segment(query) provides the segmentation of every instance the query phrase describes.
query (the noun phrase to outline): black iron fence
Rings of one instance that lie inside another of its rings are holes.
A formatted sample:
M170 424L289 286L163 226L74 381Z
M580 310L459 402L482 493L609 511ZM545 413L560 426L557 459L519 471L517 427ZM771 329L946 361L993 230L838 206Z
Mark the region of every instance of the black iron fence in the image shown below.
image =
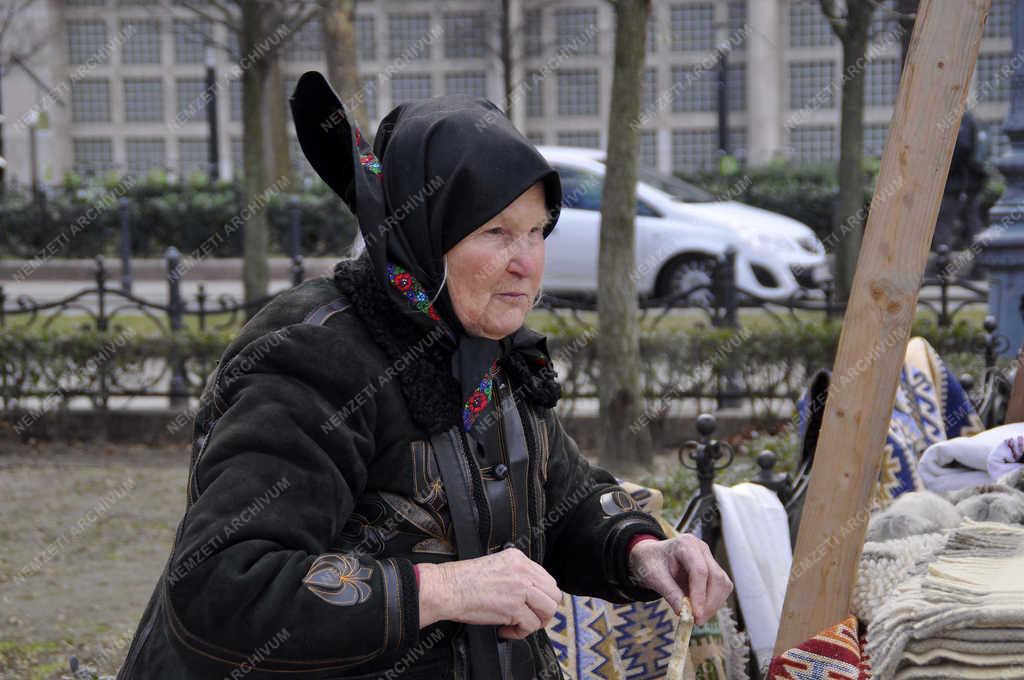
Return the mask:
M87 397L96 408L107 408L111 397L163 397L178 409L200 394L208 374L235 329L275 295L246 303L227 293L212 297L202 283L188 299L182 290L182 257L171 247L165 254L167 302L150 301L132 293L130 278L112 287L103 256L95 257L94 284L52 301L38 301L25 294L11 298L0 284L0 399L5 410L34 397L65 403L73 397ZM642 299L638 319L645 331L642 342L645 364L644 388L647 399L695 400L698 409L761 403L765 415L795 398L815 369L830 365L843 305L835 301L831 289L803 290L784 301L762 299L736 286L734 251L719 258L706 281L667 297ZM921 300L919 306L933 315L936 329L946 329L945 342L930 338L940 351L959 352L977 358L965 380L971 385L989 385L999 371L996 358L1006 344L989 318L983 328L971 328L960 317L967 306L985 304L984 290L972 283L941 274L922 281L939 293L934 300ZM598 367L592 342L594 301L546 296L539 305L567 400L596 397ZM155 330L144 337L135 337L105 361L91 361L96 370L82 371L103 344L134 326L141 317ZM740 326L740 311L756 309L775 322L776 331L740 346L747 330ZM296 242L292 260L292 286L306 277ZM945 273L948 253L941 253L935 269Z

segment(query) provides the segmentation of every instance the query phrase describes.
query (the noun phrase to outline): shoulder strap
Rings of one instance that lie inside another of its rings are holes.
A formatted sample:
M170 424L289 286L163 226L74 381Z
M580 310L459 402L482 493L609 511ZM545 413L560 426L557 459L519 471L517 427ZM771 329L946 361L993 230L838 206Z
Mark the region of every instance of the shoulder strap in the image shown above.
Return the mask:
M471 472L458 428L454 427L431 437L431 443L446 494L456 542L457 555L460 560L478 557L484 554L478 531L479 518L472 494ZM469 644L473 678L484 678L498 680L506 677L499 662L497 627L492 625L466 625L466 631Z

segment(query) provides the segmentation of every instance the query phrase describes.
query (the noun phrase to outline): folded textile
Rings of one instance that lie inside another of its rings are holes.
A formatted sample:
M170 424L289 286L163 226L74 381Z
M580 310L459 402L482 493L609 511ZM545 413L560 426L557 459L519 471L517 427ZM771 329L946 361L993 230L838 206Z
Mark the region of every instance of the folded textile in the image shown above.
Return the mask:
M950 533L945 544L930 561L924 573L910 576L875 613L868 626L866 651L879 678L957 678L1024 677L1024 578L1024 526L966 520ZM952 637L963 642L938 654L931 651L939 648L933 640ZM1017 660L1012 663L1002 663L1011 656Z
M741 612L754 651L760 665L766 665L771 658L778 631L792 559L791 546L787 514L777 495L762 485L742 482L732 487L714 485L714 493L720 512L723 538Z
M858 623L856 618L851 616L839 624L821 632L803 643L773 658L767 674L768 680L805 680L818 678L832 680L867 680L872 677L871 665L862 650L863 642L858 633Z
M1018 423L994 428L969 436L959 437L936 443L926 449L918 465L918 473L926 488L938 491L949 491L993 482L997 479L1024 466L1021 462L1024 451L1024 424Z

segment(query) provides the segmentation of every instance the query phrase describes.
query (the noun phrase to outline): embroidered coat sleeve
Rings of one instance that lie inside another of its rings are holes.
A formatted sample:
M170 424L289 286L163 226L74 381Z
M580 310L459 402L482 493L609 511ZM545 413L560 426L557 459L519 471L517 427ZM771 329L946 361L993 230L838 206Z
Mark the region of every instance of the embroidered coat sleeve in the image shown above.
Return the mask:
M219 413L190 473L189 502L164 579L167 632L184 659L196 665L214 660L253 665L253 655L275 640L272 654L263 655L258 665L282 678L282 671L340 670L414 646L419 636L418 596L412 562L398 558L376 559L360 552L334 553L330 546L364 488L375 445L373 433L378 413L373 399L359 400L359 393L373 377L362 366L372 363L359 346L339 353L336 336L330 328L296 324L256 338L222 367L216 382ZM352 406L351 412L339 415L338 408Z
M644 532L660 539L667 538L654 517L640 509L639 504L617 484L613 475L600 467L591 464L580 454L577 444L566 432L553 410L548 409L544 417L550 449L546 490L546 548L544 566L556 579L561 589L572 594L595 596L617 604L635 601L652 601L661 597L657 592L637 586L629 577L627 548L631 538Z

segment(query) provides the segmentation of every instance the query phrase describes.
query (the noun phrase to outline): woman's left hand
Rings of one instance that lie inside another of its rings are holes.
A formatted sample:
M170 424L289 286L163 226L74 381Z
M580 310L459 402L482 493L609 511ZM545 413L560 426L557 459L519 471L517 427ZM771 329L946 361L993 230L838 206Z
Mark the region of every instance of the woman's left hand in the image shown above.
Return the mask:
M726 601L733 588L730 578L714 559L707 544L691 534L683 534L667 540L642 540L635 545L629 555L629 571L637 584L660 593L679 616L682 610L684 595L689 597L695 623L704 624Z

